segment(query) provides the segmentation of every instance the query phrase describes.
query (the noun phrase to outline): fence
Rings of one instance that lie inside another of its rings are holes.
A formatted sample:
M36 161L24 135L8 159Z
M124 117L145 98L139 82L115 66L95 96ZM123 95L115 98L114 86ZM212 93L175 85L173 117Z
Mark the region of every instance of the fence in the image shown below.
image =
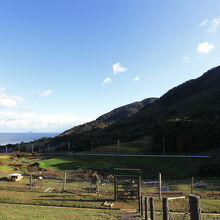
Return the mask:
M104 195L110 195L114 196L114 177L111 175L107 176L104 178L97 174L95 174L90 170L76 170L72 171L66 171L66 176L64 171L51 171L35 172L28 174L26 174L21 182L16 182L16 184L5 181L7 174L0 174L1 181L0 182L0 189L8 188L30 190L35 190L44 191L50 188L53 188L49 190L61 191L64 190L72 192L94 192L98 191ZM193 193L198 195L202 198L215 199L220 199L220 181L208 180L200 180L194 179L194 181L188 180L163 180L161 186L161 195L169 197L185 196ZM141 189L142 195L150 197L159 197L160 193L159 186L159 181L155 181L153 180L149 181L144 180L141 184Z
M190 180L168 180L162 181L161 187L162 195L167 196L182 196L194 193L198 195L202 198L219 199L220 197L220 181L195 179ZM159 181L143 181L142 186L142 193L143 193L149 196L158 196L159 198Z
M201 210L200 205L200 199L197 195L191 194L187 197L189 198L188 204L189 203L188 209L182 214L182 218L180 219L184 220L187 218L187 214L190 218L190 220L202 220ZM155 220L155 218L158 213L158 212L155 211L154 202L154 198L152 197L149 198L145 197L140 197L139 200L139 212L142 217L144 217L145 220L148 220L150 216L150 220ZM175 219L171 213L170 211L169 204L169 200L180 199L185 199L185 197L173 197L171 198L166 197L162 198L162 211L158 214L161 215L163 220L168 220L172 219L173 220Z

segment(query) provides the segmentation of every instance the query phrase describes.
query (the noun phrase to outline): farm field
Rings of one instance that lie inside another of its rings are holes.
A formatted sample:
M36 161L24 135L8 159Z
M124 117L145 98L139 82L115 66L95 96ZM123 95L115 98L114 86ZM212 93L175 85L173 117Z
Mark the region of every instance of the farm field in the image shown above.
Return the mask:
M77 219L84 220L93 220L118 219L122 212L118 211L104 210L79 209L67 208L51 207L33 206L26 206L14 204L1 204L0 209L1 216L0 219L9 220L17 219L20 220L38 219L49 220L53 219L58 220L79 220Z
M142 169L142 173L143 177L148 179L157 178L157 174L160 172L162 173L164 178L174 179L179 179L190 178L193 176L199 176L199 169L208 162L212 158L194 158L193 160L190 158L152 158L130 157L120 157L120 158L112 156L113 157L91 156L83 156L75 155L67 157L52 158L47 160L38 160L39 167L44 169L59 170L89 169L98 170L101 172L109 174L112 173L114 168L117 167L135 168ZM175 166L172 165L175 164Z
M85 189L95 186L88 181L80 182L76 181L72 182L67 180L66 189L63 193L63 181L60 179L44 179L42 183L30 188L28 176L24 178L21 182L10 182L6 180L0 181L0 203L13 203L37 205L83 208L102 209L106 209L106 207L102 205L104 201L113 202L114 191L113 184L108 184L100 185L100 196L93 192L89 192ZM220 200L219 193L220 189L215 188L216 192L211 189L197 189L195 188L193 192L201 196L201 202L202 212L207 213L220 213ZM155 206L158 211L162 209L161 202L158 198L158 191L157 187L149 187L142 185L142 196L154 196L155 200ZM187 199L183 200L170 201L170 210L176 212L184 212L187 207ZM185 185L176 186L175 191L163 192L163 196L175 196L176 194L187 195L189 194L189 188ZM137 201L132 202L116 202L113 207L113 209L137 209ZM48 191L47 189L53 189L52 191Z
M128 210L129 209L136 210L138 206L138 201L126 202L114 202L114 187L112 182L101 182L99 188L100 195L90 190L97 186L89 179L85 180L76 180L71 174L71 170L90 169L97 170L106 174L116 166L122 167L129 166L129 162L132 168L140 168L140 163L143 173L144 181L142 184L142 196L155 197L155 207L157 211L162 211L162 206L161 202L158 198L158 185L147 185L146 180L157 179L158 172L162 172L163 187L170 189L161 193L165 196L188 195L191 191L191 187L190 176L187 172L190 166L194 166L191 174L197 174L200 166L206 162L209 158L202 159L196 158L192 160L187 158L110 158L105 158L93 156L80 156L56 157L52 158L53 154L44 156L40 155L24 155L18 157L12 154L8 155L0 156L1 162L0 166L9 168L5 173L1 172L0 189L0 202L2 207L12 204L22 205L14 208L16 215L22 215L26 208L24 205L34 205L25 217L32 214L33 219L41 218L37 207L42 208L42 212L46 213L42 219L60 219L62 210L66 208L71 211L66 211L67 215L61 219L84 219L84 217L80 218L73 218L74 215L79 216L81 212L78 208L83 208L84 210L91 209L90 214L86 215L87 219L119 219L122 209ZM211 179L203 181L195 178L195 183L198 182L207 186L204 188L197 188L194 183L193 192L201 197L201 207L203 213L220 213L220 187L218 179ZM182 218L182 214L177 214L174 212L180 212L184 213L188 205L187 199L170 201L170 209L177 220ZM24 173L24 178L18 182L11 182L7 180L7 173L13 172ZM114 204L110 211L107 210L110 209L102 204L106 201ZM63 186L64 170L67 174L65 189L63 191ZM3 212L5 219L11 219L12 213ZM32 168L37 168L38 166L45 171L37 171L31 172ZM206 216L205 219L209 220L216 219L216 216ZM32 180L33 186L30 186L30 172L33 175ZM177 175L179 171L186 174L182 177ZM39 175L43 175L43 181L38 180ZM172 180L176 174L180 180ZM53 206L55 211L50 211ZM156 220L161 218L157 215ZM177 166L172 166L173 162ZM52 174L48 177L46 174ZM49 206L49 208L40 206Z

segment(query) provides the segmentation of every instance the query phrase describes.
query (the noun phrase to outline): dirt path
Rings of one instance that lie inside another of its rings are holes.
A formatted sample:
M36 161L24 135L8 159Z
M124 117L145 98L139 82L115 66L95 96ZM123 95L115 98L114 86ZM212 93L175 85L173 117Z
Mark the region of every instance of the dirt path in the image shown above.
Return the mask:
M122 213L121 220L140 220L141 219L136 212L129 212L125 211Z

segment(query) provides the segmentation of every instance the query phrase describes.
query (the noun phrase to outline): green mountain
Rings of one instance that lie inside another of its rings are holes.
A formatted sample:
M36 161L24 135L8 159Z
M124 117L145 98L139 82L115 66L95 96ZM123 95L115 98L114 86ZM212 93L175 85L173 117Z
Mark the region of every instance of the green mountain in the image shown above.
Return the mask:
M77 134L84 132L91 132L94 130L99 129L103 129L108 127L117 121L120 120L127 118L136 113L144 107L154 102L157 98L148 98L141 101L132 103L115 109L99 117L95 120L84 124L82 125L77 126L66 131L61 134L60 133L60 137L68 135Z
M166 151L175 152L196 151L194 152L202 151L207 149L219 147L220 141L220 66L219 66L208 71L198 78L186 82L170 90L161 97L150 104L146 105L130 115L128 114L123 117L117 117L116 121L113 116L118 114L112 114L100 116L100 124L98 118L96 121L74 128L69 131L65 132L60 136L54 139L55 142L66 141L70 139L76 147L76 150L89 149L91 145L91 141L98 144L97 146L115 143L119 138L121 142L128 142L139 138L148 136L152 137L152 144L154 151L161 151L161 147L164 143Z

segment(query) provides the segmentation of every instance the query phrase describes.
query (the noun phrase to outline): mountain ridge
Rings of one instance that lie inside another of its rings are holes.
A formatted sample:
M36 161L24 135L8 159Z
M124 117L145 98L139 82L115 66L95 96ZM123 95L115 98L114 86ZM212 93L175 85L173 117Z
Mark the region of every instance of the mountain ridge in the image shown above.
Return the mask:
M175 151L202 150L214 147L220 145L220 66L218 66L209 70L199 77L185 82L171 89L158 99L142 108L134 114L115 121L109 125L100 129L87 130L78 134L74 133L65 137L60 137L63 141L68 138L80 147L81 146L85 149L89 148L91 140L99 142L98 146L113 143L119 139L124 142L129 141L146 136L152 136L154 149L157 150L162 145L161 141L164 136L166 140L166 145L169 145L169 151Z
M151 104L152 103L158 99L154 97L150 97L152 98L147 98L141 101L137 101L114 109L109 112L104 114L100 116L96 119L90 122L77 126L74 127L65 131L58 136L72 135L70 134L72 133L76 133L84 131L88 132L94 129L102 129L107 127L111 125L115 122L122 119L129 117L137 112L147 105Z

